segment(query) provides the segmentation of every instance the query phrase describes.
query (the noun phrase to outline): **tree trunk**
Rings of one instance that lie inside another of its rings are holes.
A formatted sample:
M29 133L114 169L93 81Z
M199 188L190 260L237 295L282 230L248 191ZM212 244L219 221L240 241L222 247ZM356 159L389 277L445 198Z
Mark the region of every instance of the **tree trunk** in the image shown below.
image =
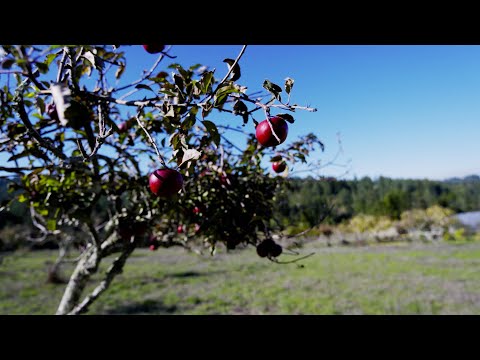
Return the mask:
M91 275L97 271L100 260L101 259L96 248L92 247L78 263L72 275L71 276L56 313L58 315L66 315L77 305Z

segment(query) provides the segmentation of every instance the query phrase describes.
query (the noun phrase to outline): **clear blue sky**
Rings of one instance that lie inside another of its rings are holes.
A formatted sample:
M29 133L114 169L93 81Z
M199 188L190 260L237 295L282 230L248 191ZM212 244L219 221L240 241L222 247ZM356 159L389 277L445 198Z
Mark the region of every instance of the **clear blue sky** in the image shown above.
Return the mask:
M248 47L240 63L242 71L241 83L249 87L249 93L260 89L265 78L282 85L286 76L295 78L293 102L310 105L319 108L316 113L296 112L296 124L290 125L289 140L298 135L315 132L326 145L326 151L318 157L328 161L337 151L336 134L341 133L344 154L338 161L342 163L351 160L348 178L366 176L377 177L381 175L398 178L419 178L442 179L480 173L478 157L480 150L480 46L299 46L252 45ZM178 58L164 63L159 69L174 61L186 66L198 63L217 68L217 77L222 77L227 69L222 60L227 57L235 59L242 45L183 45L173 47L170 53ZM127 73L123 82L137 79L142 70L150 67L157 56L146 53L139 45L123 47L127 55ZM344 169L327 168L324 175L339 175ZM234 124L241 124L241 118L233 117L229 120ZM257 120L264 120L259 112Z
M289 76L295 79L293 101L302 104L309 104L318 108L316 113L296 112L296 123L290 126L289 137L314 132L325 142L327 150L319 156L327 161L337 152L336 133L341 133L344 153L339 162L351 161L349 177L376 176L380 175L398 178L424 178L439 179L480 173L480 163L478 159L480 152L480 46L302 46L298 45L284 46L255 45L248 47L241 61L242 75L241 82L248 86L250 91L260 90L265 78L282 85L285 77ZM217 76L222 76L227 66L221 61L226 57L235 58L242 46L236 45L184 46L173 46L171 53L177 56L176 62L186 66L195 63L207 64L217 68ZM155 56L146 53L141 46L125 47L131 68L143 69ZM341 169L325 169L326 174L339 174ZM241 120L235 117L230 120L235 123Z

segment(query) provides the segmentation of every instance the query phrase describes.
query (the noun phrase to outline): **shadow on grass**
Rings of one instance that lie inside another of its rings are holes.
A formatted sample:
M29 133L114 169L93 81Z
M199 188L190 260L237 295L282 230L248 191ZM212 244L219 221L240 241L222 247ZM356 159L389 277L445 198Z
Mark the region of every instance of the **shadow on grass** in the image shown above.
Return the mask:
M221 270L223 271L218 270L218 271L201 272L193 271L184 271L182 272L168 273L163 276L170 278L190 278L205 277L210 275L219 274L224 274L228 272L227 270Z
M106 311L106 315L119 315L148 314L155 314L162 315L173 314L178 311L178 307L174 305L170 306L167 306L161 302L154 300L146 300L142 302L138 302L120 306Z
M199 277L207 275L199 272L193 271L186 271L184 272L180 272L168 274L166 274L166 277L177 278L182 278Z

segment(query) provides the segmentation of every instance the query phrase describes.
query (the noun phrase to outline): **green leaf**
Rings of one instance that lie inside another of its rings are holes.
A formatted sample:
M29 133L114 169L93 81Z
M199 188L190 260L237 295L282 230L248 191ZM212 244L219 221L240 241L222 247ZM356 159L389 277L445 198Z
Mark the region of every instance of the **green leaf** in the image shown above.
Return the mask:
M227 85L217 90L215 97L214 106L215 107L219 107L223 105L227 99L229 94L234 93L238 93L239 91L238 89L233 86L229 85Z
M179 89L183 91L184 85L184 81L182 77L178 74L174 74L173 78L175 83Z
M13 59L7 59L2 62L2 68L5 69L10 69L15 62L15 60Z
M248 111L248 109L244 102L240 101L242 100L237 100L239 101L236 101L233 107L233 114L236 115L241 115Z
M40 62L36 62L36 65L40 73L44 74L48 73L49 69L49 66L45 63Z
M233 107L233 114L235 115L239 115L243 117L243 123L246 124L248 123L248 108L245 104L245 103L239 100L237 101L236 101Z
M288 77L285 80L285 90L287 94L290 94L291 90L292 89L294 84L294 80Z
M151 88L151 87L148 86L143 84L139 84L134 87L137 89L144 89L154 92Z
M268 80L265 80L263 84L263 87L273 95L277 100L281 101L281 96L280 94L282 91L281 87L273 83Z
M87 51L83 56L87 61L91 63L91 65L95 67L95 69L100 70L104 69L103 68L103 60L99 57L98 57L90 51Z
M196 115L192 113L190 113L183 122L182 127L184 130L188 130L192 128L196 122Z
M48 54L46 58L45 63L49 66L58 55L59 54Z
M295 120L294 119L292 115L288 114L279 114L274 116L279 117L292 124L293 124Z
M39 110L39 111L41 114L45 113L45 105L44 101L41 97L37 97L36 101L36 105Z
M277 155L277 156L272 157L270 161L271 162L277 162L282 160L283 159L281 155Z
M53 231L57 229L57 223L56 219L51 219L47 220L46 226L49 231Z
M122 64L124 63L120 64L116 72L115 73L115 78L118 79L121 77L124 72L126 68L124 64Z
M203 65L199 64L196 64L189 67L189 69L193 71L194 71L201 67Z
M199 82L200 83L203 94L206 94L209 90L211 86L213 83L214 78L213 75L213 71L206 71L208 72L203 73L202 77Z
M237 80L241 77L241 73L239 64L238 63L232 68L232 66L235 62L235 60L227 58L222 61L228 64L229 72L231 68L232 69L230 76L230 80L232 81L236 81Z
M180 166L187 162L188 161L194 160L198 160L201 155L201 152L200 152L195 149L187 149L189 150L184 150L182 161L179 165Z
M218 146L220 142L220 136L218 132L218 130L215 124L212 122L208 120L201 121L205 126L215 144Z

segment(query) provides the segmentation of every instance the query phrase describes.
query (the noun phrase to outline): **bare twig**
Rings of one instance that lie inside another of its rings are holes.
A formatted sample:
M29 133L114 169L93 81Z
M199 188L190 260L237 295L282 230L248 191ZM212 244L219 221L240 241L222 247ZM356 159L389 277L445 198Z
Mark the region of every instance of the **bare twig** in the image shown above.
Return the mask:
M215 93L228 78L231 74L234 69L235 65L236 66L243 55L247 47L247 45L243 45L243 46L240 52L232 65L231 65L229 70L225 76L220 82L217 86L217 87L213 93Z
M24 106L23 99L19 98L17 101L15 106L23 123L29 131L32 136L37 142L39 144L45 148L49 150L59 158L65 161L66 156L59 150L50 144L49 141L51 139L43 139L40 135L34 128L32 124L29 119L28 115L25 110Z
M158 149L154 140L146 129L141 122L140 117L141 112L142 108L140 108L140 109L136 115L136 119L139 126L140 126L147 136L147 137L153 146L156 152L158 159L162 165L166 168L167 168L166 162L165 161L163 157L160 153Z
M58 70L57 75L56 81L58 84L61 80L62 75L64 68L67 56L67 49L65 46L63 49L63 53Z
M225 76L219 83L213 92L203 100L201 101L207 103L216 93L223 84L228 78L231 74L234 69L235 65L236 66L243 55L247 47L247 45L243 45L243 46L240 52L234 62L230 67L229 70Z
M268 258L273 262L279 264L285 264L294 263L307 258L314 255L315 253L313 252L305 256L289 261L280 261L276 259L272 258Z
M130 84L120 87L112 91L113 92L117 92L123 90L124 90L140 83L147 79L153 72L163 59L165 56L166 55L162 53L157 59L149 71L141 78L135 81Z

